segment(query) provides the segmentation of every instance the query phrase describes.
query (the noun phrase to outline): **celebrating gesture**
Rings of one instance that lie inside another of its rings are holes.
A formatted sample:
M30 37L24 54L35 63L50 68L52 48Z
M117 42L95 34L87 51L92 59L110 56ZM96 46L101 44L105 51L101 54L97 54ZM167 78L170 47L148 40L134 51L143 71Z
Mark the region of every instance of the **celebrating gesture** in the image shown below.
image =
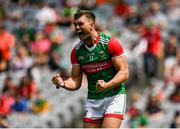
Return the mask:
M80 88L82 80L83 73L87 76L88 84L88 92L87 99L85 103L84 108L85 114L83 119L85 128L119 128L123 119L125 113L126 101L126 89L124 83L129 77L129 73L128 66L122 45L116 38L109 36L102 32L95 31L95 16L92 12L84 10L79 10L74 16L74 23L75 29L80 39L80 41L73 49L71 53L71 61L72 65L71 76L67 80L63 80L57 73L52 79L52 83L57 87L62 87L68 90L76 90Z

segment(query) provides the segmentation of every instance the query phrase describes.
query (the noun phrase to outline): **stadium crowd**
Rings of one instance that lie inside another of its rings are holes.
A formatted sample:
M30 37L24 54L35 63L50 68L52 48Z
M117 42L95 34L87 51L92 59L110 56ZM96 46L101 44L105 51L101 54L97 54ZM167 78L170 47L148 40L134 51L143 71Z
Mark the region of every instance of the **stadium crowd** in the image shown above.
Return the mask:
M73 21L73 14L79 9L87 9L92 11L96 14L97 22L97 30L106 32L112 36L116 36L121 41L126 53L130 70L130 80L126 83L128 96L127 111L122 127L132 128L151 127L158 128L165 127L180 128L180 28L180 1L176 0L110 0L0 0L0 91L0 127L13 127L10 117L13 113L31 115L47 114L53 111L53 106L51 97L56 94L56 90L52 91L43 89L51 86L51 77L52 73L59 71L65 79L69 74L71 66L69 56L73 47L79 40L74 30ZM51 123L47 123L47 127L54 127ZM63 124L56 127L66 127ZM84 100L80 96L79 102ZM85 96L83 92L79 95ZM74 110L71 106L69 110ZM52 96L48 95L51 91ZM82 87L86 87L84 83Z

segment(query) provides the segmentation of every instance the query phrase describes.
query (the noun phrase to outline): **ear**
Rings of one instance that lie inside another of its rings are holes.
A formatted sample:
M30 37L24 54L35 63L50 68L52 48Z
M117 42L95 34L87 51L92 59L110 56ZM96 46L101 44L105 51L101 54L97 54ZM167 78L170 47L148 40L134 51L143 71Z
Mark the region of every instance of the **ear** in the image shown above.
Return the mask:
M95 23L93 22L90 24L91 28L92 31L92 27L93 29L95 27Z
M93 21L91 24L91 27L94 27L95 25L95 23Z

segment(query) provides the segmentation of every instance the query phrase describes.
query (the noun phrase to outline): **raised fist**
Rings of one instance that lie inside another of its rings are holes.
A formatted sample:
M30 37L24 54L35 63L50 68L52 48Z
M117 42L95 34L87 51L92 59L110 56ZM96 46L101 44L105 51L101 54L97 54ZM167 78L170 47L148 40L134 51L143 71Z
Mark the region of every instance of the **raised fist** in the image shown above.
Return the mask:
M105 88L105 84L107 83L103 80L98 80L96 84L96 89L99 91L103 91Z
M56 86L56 88L63 87L65 86L64 82L59 74L55 74L57 75L53 76L52 80L53 84L57 85Z

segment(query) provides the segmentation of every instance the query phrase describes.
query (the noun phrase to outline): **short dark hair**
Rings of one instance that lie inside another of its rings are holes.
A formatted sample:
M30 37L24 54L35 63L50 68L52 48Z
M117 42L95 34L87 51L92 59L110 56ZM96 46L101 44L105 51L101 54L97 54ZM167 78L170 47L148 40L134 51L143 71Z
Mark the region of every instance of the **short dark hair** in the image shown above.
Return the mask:
M84 15L87 17L85 18L91 19L94 23L95 21L95 16L91 11L85 10L79 10L74 14L74 18L75 20L79 18Z

